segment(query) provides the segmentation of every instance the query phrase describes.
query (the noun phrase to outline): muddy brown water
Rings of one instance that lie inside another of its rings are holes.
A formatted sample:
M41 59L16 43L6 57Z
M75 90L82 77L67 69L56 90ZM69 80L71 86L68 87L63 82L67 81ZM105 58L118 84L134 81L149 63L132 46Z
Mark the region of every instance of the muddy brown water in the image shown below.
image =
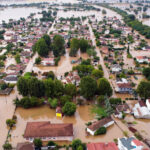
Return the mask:
M51 109L47 106L43 106L39 108L25 109L21 108L17 108L16 112L17 120L16 128L12 130L11 135L12 135L10 141L15 147L18 142L23 142L24 140L23 136L26 125L27 122L32 121L49 121L52 123L72 123L74 128L74 138L78 138L82 140L84 142L106 142L113 141L114 138L123 137L123 135L121 131L115 124L108 128L107 133L107 134L99 136L86 136L85 130L86 126L85 123L86 123L95 119L95 115L91 113L91 110L92 106L88 105L84 105L86 106L79 106L74 116L70 117L66 117L60 118L56 117L55 110L53 109ZM63 141L63 144L67 144L69 142L65 143Z

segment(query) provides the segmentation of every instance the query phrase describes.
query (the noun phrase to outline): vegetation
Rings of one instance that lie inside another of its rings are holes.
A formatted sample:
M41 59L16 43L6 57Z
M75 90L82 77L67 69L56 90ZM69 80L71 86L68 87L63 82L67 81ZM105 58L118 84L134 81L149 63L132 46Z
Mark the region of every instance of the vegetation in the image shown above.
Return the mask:
M97 85L98 83L98 93L101 95L106 95L107 94L109 96L113 95L112 94L112 88L108 80L104 78L101 78L99 79Z
M144 68L143 70L143 74L149 81L150 79L150 67L146 67L148 68Z
M141 98L142 98L146 99L150 97L150 91L149 93L150 89L150 81L141 81L138 86L137 88L137 92Z
M6 150L12 150L12 145L10 143L6 143L3 145L3 149Z
M16 123L17 122L13 119L7 119L6 121L7 127L8 125L11 129Z
M74 115L74 114L76 110L76 105L74 103L70 102L66 102L63 108L62 109L63 113L68 116L70 116Z
M96 90L97 85L96 80L89 76L86 76L82 78L80 84L80 91L81 95L83 95L86 99L90 100L89 99L93 98L94 94L95 96Z
M36 140L35 138L33 142L35 146L36 147L41 148L42 146L42 140L40 138L36 138Z
M82 150L87 150L86 149L86 145L83 143L82 142L80 139L76 139L72 141L72 150L77 150L81 150L81 146L82 148ZM80 148L80 149L79 149L79 148Z
M107 131L105 127L100 127L95 133L94 135L97 135L106 134Z

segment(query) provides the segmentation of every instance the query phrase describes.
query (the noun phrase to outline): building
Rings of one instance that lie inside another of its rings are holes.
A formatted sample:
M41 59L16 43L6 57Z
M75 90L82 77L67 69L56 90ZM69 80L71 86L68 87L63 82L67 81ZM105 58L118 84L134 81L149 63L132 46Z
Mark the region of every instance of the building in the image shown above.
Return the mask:
M130 83L117 83L117 87L115 89L116 92L121 93L127 93L131 94L132 92L132 87Z
M111 142L109 143L91 143L87 144L87 150L119 150L115 143Z
M63 117L63 115L61 107L57 107L56 110L56 117Z
M149 61L147 57L145 56L137 56L136 59L137 62L140 63L146 63L144 62L148 63Z
M91 134L92 135L94 135L97 130L102 127L105 127L106 128L114 124L114 120L110 117L107 117L98 121L93 122L90 126L87 127L87 132Z
M45 66L54 66L55 64L54 58L44 58L43 60L42 58L41 64Z
M64 124L66 123L58 124L53 124L48 121L44 121L42 122L29 122L27 123L24 135L24 137L27 141L34 142L32 141L36 138L41 138L42 141L51 141L49 140L58 141L72 141L73 139L73 125L71 124Z
M112 73L118 73L122 70L120 65L116 64L115 64L111 66L111 69Z
M135 138L133 137L127 138L126 137L118 139L118 146L119 150L142 150L143 149L143 145L142 142L141 142Z
M147 99L146 102L147 107L149 110L150 112L150 99Z
M34 145L35 144L31 143L25 142L27 143L18 143L16 149L17 150L35 150Z
M146 102L143 102L142 100L140 101L136 104L135 105L133 109L133 113L136 118L150 119L150 112L145 103Z
M116 106L116 110L114 114L114 116L118 118L122 118L123 117L123 113L128 114L131 112L127 103L119 105Z
M18 78L13 76L8 76L2 79L6 82L4 83L16 84L18 80Z

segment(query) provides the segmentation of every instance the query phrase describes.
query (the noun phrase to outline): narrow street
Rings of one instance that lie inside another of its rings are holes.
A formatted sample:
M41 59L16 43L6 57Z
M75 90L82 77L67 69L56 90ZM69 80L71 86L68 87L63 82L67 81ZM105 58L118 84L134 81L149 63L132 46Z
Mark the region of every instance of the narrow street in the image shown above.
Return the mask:
M100 50L96 45L95 37L93 32L92 29L91 25L89 24L88 24L91 37L93 45L94 47L95 45L95 49L97 53L97 55L100 59L100 63L103 69L104 75L104 76L111 84L113 91L113 95L111 96L116 97L112 82L109 77L109 73L105 65L104 60L100 52Z

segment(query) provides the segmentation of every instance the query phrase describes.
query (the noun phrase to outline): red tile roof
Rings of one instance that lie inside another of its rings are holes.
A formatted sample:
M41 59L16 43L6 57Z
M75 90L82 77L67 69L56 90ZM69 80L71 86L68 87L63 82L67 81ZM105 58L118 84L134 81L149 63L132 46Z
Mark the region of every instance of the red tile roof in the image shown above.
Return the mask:
M100 120L92 123L92 125L88 126L89 129L93 131L94 131L100 128L101 127L102 127L108 123L114 120L110 117L106 117L106 118Z
M34 150L34 144L32 143L18 143L17 146L16 150Z
M142 146L143 145L142 142L141 142L138 140L134 139L133 142L134 142L136 146Z
M118 150L118 148L115 143L111 142L109 143L105 144L107 143L93 143L87 144L87 150Z
M73 136L73 125L71 124L52 124L48 121L45 121L41 122L29 122L27 123L24 135L24 138L34 137L32 138L39 137L54 137L69 136Z

